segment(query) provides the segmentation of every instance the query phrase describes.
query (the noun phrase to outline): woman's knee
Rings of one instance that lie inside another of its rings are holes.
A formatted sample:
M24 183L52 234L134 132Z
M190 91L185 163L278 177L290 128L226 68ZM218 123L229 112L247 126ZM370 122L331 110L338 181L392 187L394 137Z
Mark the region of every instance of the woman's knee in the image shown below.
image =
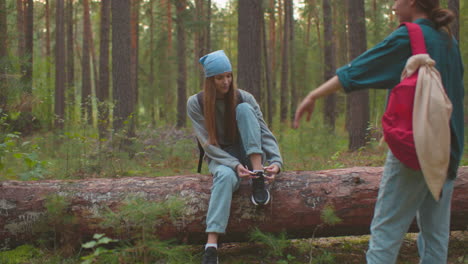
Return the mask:
M235 172L230 168L226 166L221 166L217 168L214 174L215 180L215 181L220 182L225 182L234 184L237 180L237 176Z
M237 104L236 111L236 116L239 117L247 116L253 114L254 114L254 110L252 106L250 104L246 103L242 103L238 105Z

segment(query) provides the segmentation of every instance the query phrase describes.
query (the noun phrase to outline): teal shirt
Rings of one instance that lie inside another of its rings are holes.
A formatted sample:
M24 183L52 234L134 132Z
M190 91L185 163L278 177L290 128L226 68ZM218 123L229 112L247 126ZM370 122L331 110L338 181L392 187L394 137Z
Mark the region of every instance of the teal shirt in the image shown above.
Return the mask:
M393 32L380 43L359 56L350 63L338 69L336 73L346 93L358 90L370 88L391 90L394 86L400 82L401 74L408 58L412 55L407 28L403 26ZM421 26L424 35L427 51L432 59L436 61L436 68L440 72L445 90L453 105L453 110L450 123L451 127L451 158L449 168L449 177L454 179L462 156L464 141L464 126L463 99L464 95L463 74L464 70L457 41L453 38L450 42L448 35L444 31L435 29L434 25L430 20L424 19L419 19L414 22Z

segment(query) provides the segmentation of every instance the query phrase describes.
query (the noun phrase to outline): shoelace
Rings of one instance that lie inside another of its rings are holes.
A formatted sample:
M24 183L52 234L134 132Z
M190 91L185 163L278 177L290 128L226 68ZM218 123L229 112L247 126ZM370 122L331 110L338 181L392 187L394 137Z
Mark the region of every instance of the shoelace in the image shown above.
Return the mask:
M259 189L263 189L264 187L264 181L263 172L258 172L254 175L256 176L260 176L258 178L252 179L253 186L255 190Z

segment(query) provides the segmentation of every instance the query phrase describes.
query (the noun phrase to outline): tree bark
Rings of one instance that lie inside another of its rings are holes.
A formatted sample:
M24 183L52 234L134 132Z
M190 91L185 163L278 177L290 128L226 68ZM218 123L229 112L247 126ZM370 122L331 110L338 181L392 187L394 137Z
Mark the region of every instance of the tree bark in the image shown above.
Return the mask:
M64 0L57 0L56 5L56 35L55 58L56 65L55 70L55 99L54 110L56 118L55 117L54 124L55 128L60 129L64 127L65 111L65 87L66 83L65 52L65 15Z
M138 96L139 92L138 81L138 74L139 60L138 56L139 52L139 20L140 4L140 0L132 0L131 23L131 72L132 70L131 77L132 88L134 95L134 105L137 106L138 104ZM135 115L134 118L135 122L137 119L137 115Z
M333 37L333 31L332 8L329 0L322 0L323 15L324 35L324 79L325 81L331 78L335 75L335 70L336 66L335 59L335 41ZM334 132L335 128L336 114L336 105L337 97L336 93L326 96L325 101L323 108L324 121L325 125L329 130L330 132Z
M74 75L74 32L73 27L74 29L73 12L73 0L66 0L66 25L67 29L66 34L67 34L66 47L66 64L67 62L66 69L66 90L67 88L66 96L67 104L69 105L69 109L68 114L70 118L68 119L72 120L74 115L75 105L75 98Z
M195 46L194 55L194 67L196 75L198 79L199 87L195 87L197 92L203 88L203 84L205 79L203 71L198 59L210 52L210 42L209 37L210 27L211 1L201 0L195 0L195 7L196 19L200 26L194 33L194 42Z
M369 122L369 94L368 90L362 90L351 93L347 96L347 114L346 125L349 135L349 150L354 151L366 145L368 139L367 135ZM348 40L350 52L349 53L350 61L358 56L366 50L366 34L365 17L364 0L348 0L348 18L349 38Z
M175 196L185 202L182 216L174 220L162 216L162 222L153 228L155 234L162 239L175 239L188 243L204 243L206 238L204 230L212 177L205 175L187 175L183 176L148 178L141 177L112 179L61 180L33 181L29 182L15 181L4 181L0 183L0 240L10 245L25 243L34 239L33 227L47 213L44 206L51 193L69 199L68 212L77 218L77 227L63 232L72 232L76 241L87 241L95 233L105 232L107 237L118 238L117 228L103 230L99 225L103 209L108 208L116 211L124 199L130 195L138 195L150 202L160 202ZM304 238L311 237L315 231L315 237L326 236L360 235L369 233L369 227L372 217L382 171L382 167L356 167L352 168L318 171L295 171L282 173L271 188L272 200L267 207L255 207L250 200L251 189L247 181L243 181L240 188L233 196L230 219L226 235L222 236L222 241L248 241L248 231L256 226L265 232L277 232L286 231L289 238ZM455 184L452 202L451 230L466 230L468 218L468 167L461 167ZM321 219L321 211L328 206L333 206L336 215L343 220L332 227L326 227ZM412 231L416 230L413 224Z
M16 19L17 25L16 23L17 29L16 27L17 32L18 46L17 54L20 59L23 59L24 53L25 42L24 39L24 21L23 0L16 0L16 10L17 14Z
M27 57L27 61L24 62L23 67L23 73L22 80L24 87L24 91L29 94L32 94L32 86L33 64L33 35L34 13L34 8L33 0L25 0L24 5L24 15L25 23L24 32L25 40L25 54ZM33 109L27 109L30 113Z
M90 0L83 0L83 27L82 50L82 90L81 105L82 117L87 124L92 124L92 110L91 95L92 91L91 82L90 53L90 48L91 44L89 36L91 35L90 28L89 1Z
M290 68L289 64L290 48L289 49L290 41L290 31L289 20L290 22L289 16L291 13L288 8L292 8L292 0L284 0L284 27L282 48L281 57L282 57L281 62L281 74L280 97L280 121L283 123L287 121L288 117L288 94L289 88L288 90L289 80L289 68ZM290 110L293 111L293 109Z
M266 96L267 100L266 105L266 110L267 108L266 114L267 124L269 124L269 128L272 129L273 121L273 90L272 83L273 85L272 67L270 59L270 54L268 50L268 44L267 46L268 41L266 31L266 24L263 16L259 19L261 19L262 41L263 59L266 87Z
M173 122L172 115L175 111L176 107L174 102L175 100L175 89L173 79L173 72L175 72L171 58L173 54L172 39L172 35L173 29L172 25L173 21L172 14L172 5L171 0L163 0L159 2L161 10L165 10L166 12L165 20L168 21L162 27L162 34L167 34L167 41L159 41L156 45L156 49L159 54L157 62L157 68L159 69L157 81L156 85L159 89L158 94L163 96L156 97L157 103L156 102L157 108L158 118L169 122Z
M238 10L238 77L237 79L238 87L251 93L260 105L262 101L261 94L261 81L262 77L261 70L262 69L261 62L261 23L260 18L263 14L262 1L256 0L240 0Z
M276 35L275 4L275 0L270 0L269 3L268 14L269 12L269 29L268 50L265 56L265 63L267 64L266 71L270 71L270 76L266 79L270 78L271 80L270 88L267 88L267 122L272 130L273 128L273 121L275 110L275 105L276 101L274 96L276 89L276 53ZM265 42L268 40L265 36ZM265 31L264 36L267 35ZM264 32L266 29L264 26Z
M207 11L206 9L207 14L207 18L206 29L205 41L207 50L210 51L211 49L211 16L212 12L211 5L211 0L207 0Z
M168 36L167 40L168 42L167 51L168 49L168 54L171 54L172 48L172 7L171 0L165 0L160 3L163 3L165 1L166 8L166 12L167 22L166 27Z
M123 128L126 120L130 121L129 123L131 126L131 116L134 111L134 92L130 89L132 77L128 76L131 72L131 32L130 15L131 5L130 0L111 0L112 22L112 67L113 95L115 104L114 117L114 129L117 131Z
M289 68L290 74L290 97L291 95L290 104L290 121L294 120L295 110L297 106L298 97L297 93L296 78L296 68L295 66L296 62L295 58L296 50L294 39L295 32L294 31L295 24L294 21L294 5L293 1L290 1L288 10L289 14L288 16L289 32L289 50L290 70Z
M51 41L50 12L51 6L48 0L46 0L44 8L45 8L45 12L44 16L45 20L45 47L46 45L44 56L46 59L46 66L45 64L46 72L46 76L45 85L47 94L54 94L54 89L52 79L52 60ZM44 103L47 105L52 105L52 98L48 96ZM53 115L51 107L48 107L46 111L46 116L51 116ZM55 124L48 124L54 128ZM66 76L64 78L66 81Z
M101 0L100 43L100 49L99 72L99 84L96 88L96 93L98 101L98 124L99 134L100 138L106 138L108 133L109 125L109 111L108 107L109 91L110 87L109 82L109 45L110 41L109 37L110 27L110 7L111 3L110 0Z
M150 56L149 61L149 65L150 71L148 75L148 83L150 91L156 91L155 84L155 72L154 49L155 44L154 31L155 30L154 23L154 19L153 8L154 2L150 0L149 4L150 8L149 15L150 23L149 34L150 38L149 43L150 43L149 52ZM151 125L156 126L156 114L158 107L158 101L157 96L153 96L149 99L150 105Z
M46 41L46 56L48 59L51 55L50 40L50 8L49 1L47 0L45 2L45 17L46 35L45 33ZM47 74L47 78L50 78L50 65L48 65Z
M6 67L7 65L8 48L7 21L7 15L6 0L0 0L0 107L4 112L7 105L8 98L7 73Z
M185 0L176 0L177 18L177 56L178 60L177 95L177 127L181 128L186 126L186 116L187 86L187 77L186 54L186 36L184 24L185 20L186 12L185 12L187 4Z

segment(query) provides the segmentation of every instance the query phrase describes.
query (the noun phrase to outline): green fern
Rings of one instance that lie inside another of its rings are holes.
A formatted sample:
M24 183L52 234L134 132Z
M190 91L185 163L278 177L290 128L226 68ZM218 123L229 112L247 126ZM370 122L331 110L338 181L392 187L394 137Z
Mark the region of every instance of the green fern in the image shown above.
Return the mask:
M270 250L266 253L269 255L278 256L283 256L285 249L289 247L290 245L290 241L288 240L285 232L281 232L278 236L273 235L275 234L268 233L264 233L257 228L255 228L250 232L249 237L250 235L250 240L253 241L259 242L265 244L269 249Z

